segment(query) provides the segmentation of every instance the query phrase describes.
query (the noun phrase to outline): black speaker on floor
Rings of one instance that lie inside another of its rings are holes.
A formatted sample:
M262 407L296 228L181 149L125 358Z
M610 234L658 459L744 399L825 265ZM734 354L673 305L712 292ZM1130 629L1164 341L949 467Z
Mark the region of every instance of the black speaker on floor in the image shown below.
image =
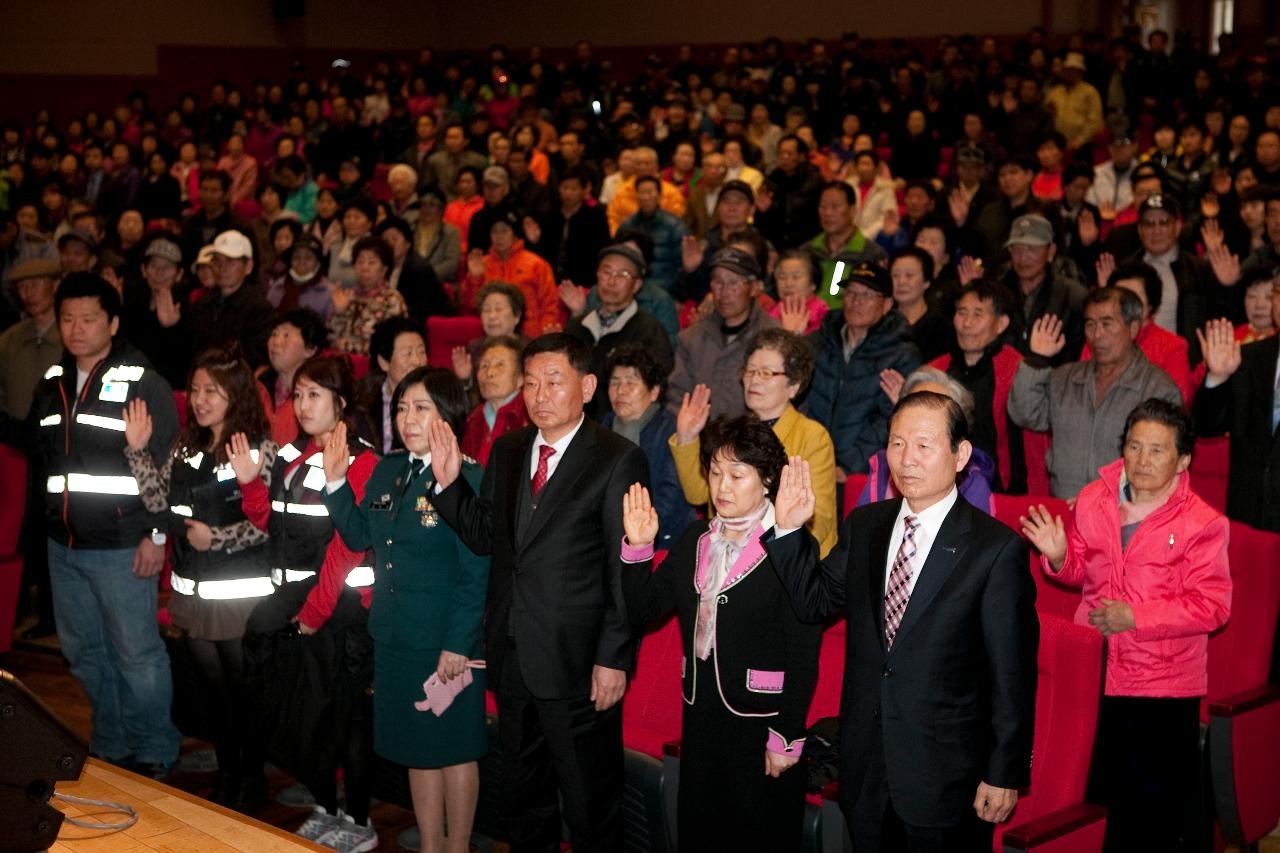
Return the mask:
M54 843L63 821L64 814L49 804L56 782L78 780L88 754L87 747L50 709L9 672L0 669L0 853L33 853L47 849Z

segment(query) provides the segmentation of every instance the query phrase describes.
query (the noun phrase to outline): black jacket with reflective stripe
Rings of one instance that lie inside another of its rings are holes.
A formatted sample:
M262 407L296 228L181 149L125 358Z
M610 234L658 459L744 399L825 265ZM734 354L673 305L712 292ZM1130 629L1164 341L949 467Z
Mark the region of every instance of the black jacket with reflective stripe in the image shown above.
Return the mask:
M178 433L178 419L172 389L137 350L117 336L107 356L92 369L78 395L76 358L68 353L48 371L37 387L27 423L48 477L46 491L50 538L69 547L91 549L118 549L135 547L153 529L167 529L168 513L152 514L144 507L125 455L123 411L130 400L145 400L154 425L148 448L157 467L161 467Z
M186 519L191 518L215 528L248 521L242 509L242 491L229 464L217 465L213 453L198 453L183 458L175 457L171 468L168 498L170 507L169 532L173 546L174 572L189 581L229 580L269 576L266 543L245 547L200 551L190 546L186 539Z

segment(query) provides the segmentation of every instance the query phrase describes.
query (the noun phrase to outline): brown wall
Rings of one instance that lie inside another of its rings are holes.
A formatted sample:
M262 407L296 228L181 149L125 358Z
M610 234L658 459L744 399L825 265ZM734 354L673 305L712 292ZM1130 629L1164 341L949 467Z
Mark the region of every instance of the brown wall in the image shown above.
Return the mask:
M470 0L382 0L306 0L302 19L274 19L270 0L206 0L201 4L168 0L60 0L55 4L16 0L6 4L5 24L0 30L0 74L153 75L159 73L158 46L165 45L256 47L406 49L429 43L440 48L477 47L493 42L561 46L585 35L601 45L670 44L683 40L716 43L758 38L771 33L790 40L820 35L834 40L843 29L856 29L867 36L931 36L948 33L1018 33L1041 21L1042 0L1007 0L999 3L920 0L906 7L898 0L856 0L852 2L805 0L780 7L776 0L739 0L733 13L725 13L730 4L713 0L651 0L639 7L616 0ZM1074 10L1075 2L1056 0L1059 9Z

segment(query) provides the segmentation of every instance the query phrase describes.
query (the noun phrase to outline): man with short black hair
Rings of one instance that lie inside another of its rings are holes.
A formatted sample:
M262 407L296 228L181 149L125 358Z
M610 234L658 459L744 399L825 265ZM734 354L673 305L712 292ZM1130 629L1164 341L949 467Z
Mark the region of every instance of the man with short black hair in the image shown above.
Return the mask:
M478 170L484 170L487 164L484 156L469 149L466 131L461 124L451 124L445 130L442 149L437 149L427 156L424 168L420 169L420 190L433 186L445 193L448 200L452 201L457 197L456 184L458 171L467 165Z
M761 188L756 205L758 212L755 225L778 248L792 248L801 244L818 229L819 219L817 210L819 197L824 188L821 174L808 160L808 145L794 134L786 134L779 140L777 151L777 167L768 173L766 182Z
M1006 244L1010 258L1010 267L1003 280L1016 307L1012 313L1011 334L1014 345L1025 355L1029 349L1029 336L1037 320L1046 315L1055 316L1062 323L1065 345L1054 356L1054 365L1078 359L1083 342L1083 324L1081 311L1087 292L1081 283L1056 273L1051 264L1056 253L1053 226L1047 218L1038 214L1028 214L1014 221Z
M474 553L491 556L486 631L489 683L497 699L503 761L500 813L515 850L555 851L559 846L563 818L575 852L600 853L622 849L622 699L635 658L634 640L621 587L622 498L633 483L649 484L647 460L637 446L584 416L584 408L598 390L587 346L571 334L552 333L531 341L523 353L524 399L532 426L506 433L494 441L479 496L459 474L461 459L457 439L441 420L431 423L431 464L436 480L435 508Z
M199 179L198 192L200 205L198 210L189 216L183 224L181 242L184 257L196 258L202 247L211 243L218 234L231 229L243 229L248 233L247 225L236 218L229 207L228 194L231 187L231 178L224 171L201 172Z
M395 414L391 407L393 395L401 380L416 368L427 365L427 349L422 325L407 317L395 316L377 323L370 338L369 355L374 362L372 371L360 380L356 388L357 406L367 418L370 444L380 453L386 454L404 445L394 428Z
M882 265L887 264L888 256L882 247L862 233L856 221L857 205L857 191L844 181L830 181L822 187L818 200L817 211L821 232L806 245L818 258L822 274L821 281L817 282L818 294L833 308L840 308L842 298L838 284L846 278L846 270L863 263Z
M267 364L266 342L271 326L272 305L267 301L262 288L248 279L254 268L252 247L247 236L238 231L227 231L218 235L213 242L212 264L216 285L214 291L195 304L191 312L192 351L198 353L215 346L227 346L234 342L241 346L250 365L258 366Z
M177 757L180 737L169 718L172 690L168 657L156 626L158 575L163 565L167 518L146 510L125 455L123 410L137 400L145 405L153 429L146 449L158 469L167 461L179 428L171 388L128 343L116 337L121 304L117 292L98 275L76 272L63 279L56 294L56 308L66 355L47 371L37 389L27 422L47 477L48 550L55 614L62 652L87 693L94 718L89 749L102 758L156 778L165 778Z
M558 205L545 215L535 220L526 218L524 225L527 246L552 264L557 281L584 285L593 280L598 253L609 241L608 224L601 205L586 205L591 192L591 173L584 166L574 166L562 170L557 180Z

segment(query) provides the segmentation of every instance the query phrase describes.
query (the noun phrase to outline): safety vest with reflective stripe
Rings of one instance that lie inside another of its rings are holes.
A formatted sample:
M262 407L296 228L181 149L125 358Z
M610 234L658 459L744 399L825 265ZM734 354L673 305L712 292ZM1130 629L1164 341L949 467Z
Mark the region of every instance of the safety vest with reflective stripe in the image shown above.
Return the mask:
M214 528L249 523L242 510L241 489L228 463L218 464L215 455L208 453L178 451L172 461L168 496L171 516L169 526L173 547L174 574L195 585L190 593L207 600L222 600L257 597L269 593L271 586L267 561L268 547L265 542L253 546L201 551L192 547L186 540L186 519L198 520ZM173 586L179 593L179 582L175 580Z

